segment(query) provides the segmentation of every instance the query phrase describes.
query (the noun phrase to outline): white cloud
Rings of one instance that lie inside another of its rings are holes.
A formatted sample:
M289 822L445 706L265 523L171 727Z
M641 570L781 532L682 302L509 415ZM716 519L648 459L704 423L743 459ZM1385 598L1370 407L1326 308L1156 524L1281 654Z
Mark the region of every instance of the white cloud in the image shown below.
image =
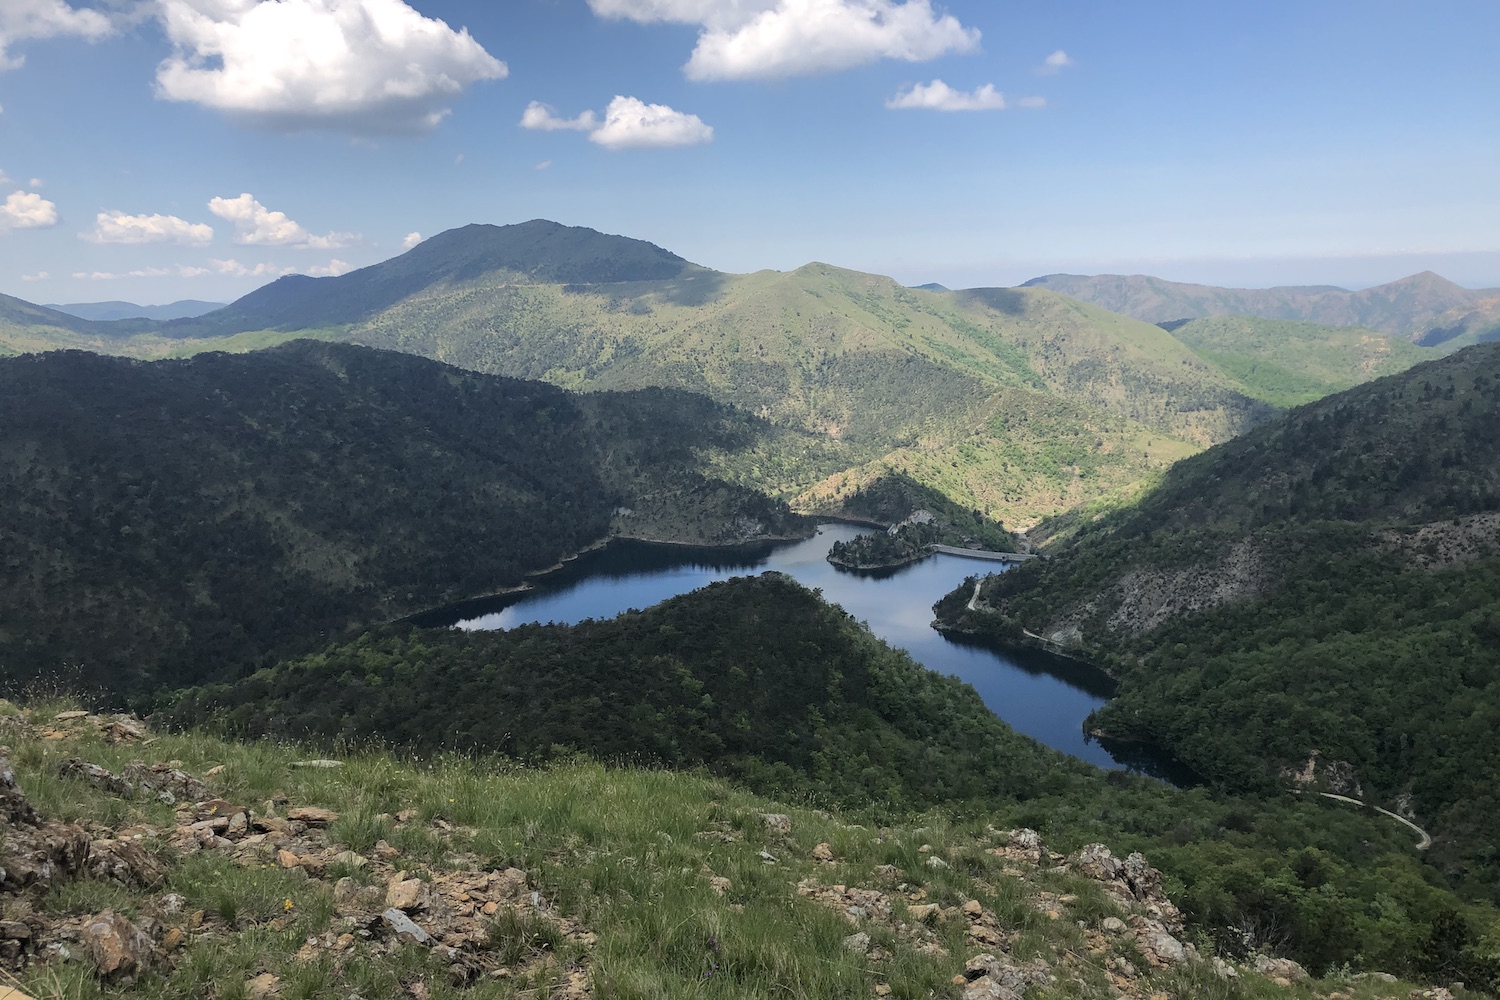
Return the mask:
M1059 49L1047 56L1038 72L1044 75L1049 75L1057 73L1063 69L1073 65L1073 61L1064 50Z
M247 266L234 259L215 259L211 258L209 262L214 272L235 277L279 277L296 272L296 268L284 267L263 262L252 266Z
M34 193L15 191L9 195L4 204L0 206L0 232L13 229L47 228L58 224L59 217L55 203L49 201Z
M235 228L234 242L241 245L258 246L277 246L324 250L346 247L357 238L351 233L331 233L325 236L316 236L281 212L269 210L249 193L243 193L234 199L217 197L209 202L208 207L212 213L233 224Z
M1047 98L1039 96L1029 96L1020 98L1017 102L1017 106L1028 109L1043 109L1047 107Z
M662 104L648 104L636 98L616 95L600 118L591 109L572 119L560 119L546 106L536 101L529 105L520 125L526 128L549 130L569 129L589 132L589 141L610 149L678 147L712 142L714 129L695 115L684 113ZM535 166L539 171L550 167L552 161L543 161Z
M713 80L786 77L842 70L883 58L922 62L950 52L969 52L978 48L980 31L964 27L953 15L935 13L929 0L666 0L588 0L598 16L644 22L696 23L701 29L696 47L684 69L690 80Z
M523 128L546 131L573 130L589 132L597 128L599 124L595 113L589 109L574 118L568 119L558 117L549 106L533 100L526 108L520 123Z
M15 69L23 65L24 57L8 55L8 47L23 40L65 36L77 36L93 41L110 34L113 28L109 18L95 10L74 8L62 0L4 0L0 5L0 71Z
M166 277L191 278L210 273L206 268L186 265L179 265L175 267L154 267L137 269L126 272L73 272L73 279L100 281L133 278L157 278Z
M984 85L971 92L955 90L938 78L929 84L916 84L887 101L886 107L892 109L926 109L951 112L956 111L1000 110L1006 107L1005 97L991 84Z
M450 103L476 82L503 79L509 71L464 30L455 31L442 21L425 17L401 0L156 0L159 16L176 51L157 68L157 94L163 99L196 103L269 127L290 130L323 127L363 134L415 133L433 129L450 111Z
M46 271L41 271L31 274L24 274L20 276L20 280L24 282L36 282L46 280L50 277L50 273Z
M213 240L214 230L206 224L192 223L175 216L155 214L131 216L117 210L97 213L95 231L81 235L92 242L110 244L141 244L171 242L203 247Z
M683 113L665 105L645 103L633 97L616 96L606 110L603 124L590 133L589 141L611 149L685 146L711 142L715 130L695 115Z
M0 170L0 186L8 186L13 183L4 170Z
M305 272L308 276L319 277L337 277L354 270L354 266L348 262L335 258L326 265L312 267Z
M402 242L402 249L407 250L412 249L422 242L423 238L421 233L415 231L406 235Z
M552 160L545 160L537 163L534 167L535 170L542 171L549 169L552 165Z

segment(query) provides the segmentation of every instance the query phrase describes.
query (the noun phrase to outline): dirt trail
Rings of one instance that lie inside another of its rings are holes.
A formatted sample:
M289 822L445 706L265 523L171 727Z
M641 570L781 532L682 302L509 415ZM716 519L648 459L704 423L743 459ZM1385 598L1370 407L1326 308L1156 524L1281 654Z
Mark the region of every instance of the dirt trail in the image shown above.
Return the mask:
M1433 840L1427 832L1413 822L1393 812L1378 806L1371 805L1359 799L1333 793L1319 792L1322 797L1366 807L1397 821L1419 834L1420 840L1415 849L1425 851L1432 846Z

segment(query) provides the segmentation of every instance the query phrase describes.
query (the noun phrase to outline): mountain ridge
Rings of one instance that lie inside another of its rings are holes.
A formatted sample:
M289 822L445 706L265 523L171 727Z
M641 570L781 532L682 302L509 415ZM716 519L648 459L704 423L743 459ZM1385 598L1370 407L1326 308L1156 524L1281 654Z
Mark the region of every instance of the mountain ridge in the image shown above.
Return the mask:
M1045 287L1154 323L1221 315L1242 315L1342 326L1361 326L1419 341L1442 324L1442 317L1495 296L1494 289L1466 289L1433 272L1427 271L1388 283L1354 291L1331 286L1281 286L1259 289L1235 288L1169 281L1149 275L1046 275L1026 281L1022 287Z

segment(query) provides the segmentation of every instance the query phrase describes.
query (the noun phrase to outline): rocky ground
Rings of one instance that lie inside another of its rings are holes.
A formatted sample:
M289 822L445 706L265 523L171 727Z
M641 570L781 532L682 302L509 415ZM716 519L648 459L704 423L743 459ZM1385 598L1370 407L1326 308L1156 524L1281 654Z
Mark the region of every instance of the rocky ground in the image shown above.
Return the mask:
M70 711L30 720L14 711L0 716L0 979L19 989L0 998L207 995L225 1000L334 996L483 997L770 996L758 983L777 980L777 963L839 964L848 974L794 994L911 999L928 996L983 1000L1113 997L1148 1000L1196 997L1450 1000L1447 989L1415 990L1379 974L1320 983L1295 963L1264 954L1236 964L1200 952L1157 871L1138 853L1121 859L1097 843L1065 857L1049 850L1034 830L990 830L977 839L845 825L829 815L753 811L708 800L685 844L671 834L670 808L658 805L661 827L624 848L606 826L589 829L576 818L530 863L486 865L485 831L435 813L461 810L426 807L340 817L355 798L282 793L247 802L223 764L201 767L159 753L184 745L152 734L138 719ZM305 789L389 783L395 770L350 774L343 761L287 758L277 783ZM93 796L86 818L58 822L30 798L9 762L21 754L53 803ZM835 928L822 957L793 954L749 939L795 922L809 947L821 920ZM623 773L594 769L596 814L607 820ZM649 988L618 969L683 966L685 954L698 964ZM670 878L701 898L688 912L667 912ZM503 835L546 840L539 816ZM670 941L683 923L703 925L702 940ZM630 883L632 870L659 863L655 881ZM656 931L628 926L649 916Z

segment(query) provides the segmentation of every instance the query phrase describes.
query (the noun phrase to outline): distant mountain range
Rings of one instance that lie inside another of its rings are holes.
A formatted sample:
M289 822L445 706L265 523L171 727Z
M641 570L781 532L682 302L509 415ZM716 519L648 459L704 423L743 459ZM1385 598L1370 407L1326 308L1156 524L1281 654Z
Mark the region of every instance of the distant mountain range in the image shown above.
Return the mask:
M1212 316L1239 315L1341 326L1358 326L1404 337L1428 347L1455 341L1467 344L1500 338L1500 289L1470 290L1428 271L1423 273L1355 292L1332 286L1290 286L1261 289L1239 289L1173 282L1145 275L1048 275L1027 281L1024 286L1046 288L1118 312L1155 323Z
M1018 527L1144 483L1178 458L1241 433L1281 406L1312 399L1422 359L1422 350L1378 331L1259 329L1254 337L1209 330L1173 332L1042 287L953 291L905 288L889 278L813 263L789 272L719 273L644 241L535 220L510 226L472 225L439 234L396 258L337 277L285 277L204 315L161 322L139 319L93 322L12 299L0 299L0 354L70 347L148 358L264 348L296 337L334 340L414 354L481 372L548 381L568 389L675 388L696 392L811 435L822 444L739 470L748 485L790 498L804 509L832 511L874 478L900 471L964 504Z
M225 303L211 302L196 300L181 300L163 305L140 305L129 302L113 300L101 302L58 304L50 304L45 308L86 320L107 322L119 320L138 319L166 321L196 317L224 307Z

